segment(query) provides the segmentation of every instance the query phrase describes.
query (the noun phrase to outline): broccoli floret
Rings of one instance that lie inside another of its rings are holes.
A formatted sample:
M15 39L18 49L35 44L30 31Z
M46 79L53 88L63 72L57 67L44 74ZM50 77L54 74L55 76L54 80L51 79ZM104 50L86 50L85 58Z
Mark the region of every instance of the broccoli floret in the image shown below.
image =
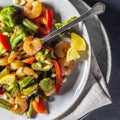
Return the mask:
M67 20L62 23L57 22L59 23L55 23L55 28L58 29L68 24L77 18L75 17L77 16L75 16L71 17L71 18ZM69 35L70 29L67 29L67 30L63 32L60 34L58 35L61 37L65 37Z
M13 28L8 27L4 26L0 26L0 31L1 29L2 33L6 32L11 33L13 32Z
M13 32L13 28L9 27L5 24L2 22L0 22L0 32L4 34L4 35L8 40L10 38Z
M8 6L2 9L0 13L1 22L2 22L8 26L9 27L14 27L19 20L19 19L21 15L21 10L18 8L12 5L11 5L9 6Z
M32 63L31 66L33 70L44 71L48 71L52 68L53 64L51 63L49 59L50 59L50 53L49 55L50 51L47 49L43 48L42 50L38 52L35 56L37 62Z
M47 49L46 49L39 51L35 56L36 60L41 63L44 63L45 59L47 59L48 53L49 55L49 50Z
M27 36L26 32L22 26L16 26L14 29L14 31L11 37L10 38L10 42L12 50L16 47L17 44L23 40L25 40Z

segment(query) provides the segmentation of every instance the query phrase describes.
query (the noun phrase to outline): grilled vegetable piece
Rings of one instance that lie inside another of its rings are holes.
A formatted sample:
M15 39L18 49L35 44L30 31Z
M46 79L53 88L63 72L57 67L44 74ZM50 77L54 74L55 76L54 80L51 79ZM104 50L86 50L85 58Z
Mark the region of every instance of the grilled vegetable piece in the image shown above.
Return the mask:
M35 58L37 62L32 63L31 66L33 70L44 71L48 71L52 68L53 64L51 63L49 59L50 59L50 51L47 49L42 49L42 50L38 52L35 56Z
M41 90L37 90L37 91L34 95L34 96L38 96L40 98L44 101L46 101L44 102L48 101L49 97L45 95L43 91Z
M39 101L33 100L32 105L33 105L33 109L37 112L43 114L45 114L47 111L43 103L42 99L37 100Z
M6 91L10 92L11 91L15 88L18 88L18 83L16 82L12 83L11 85L5 84L4 83L3 87L5 90Z
M32 118L32 114L33 110L32 101L34 100L30 99L29 106L29 107L26 113L27 118Z
M59 93L61 88L62 82L62 73L61 68L59 64L56 60L52 59L51 61L54 66L56 74L56 85L55 86L57 95Z
M10 46L11 47L9 42L6 38L1 32L0 34L0 41L2 44L5 50L10 50Z
M18 22L20 17L21 17L21 10L18 8L12 5L10 5L6 7L1 10L0 15L1 21L9 27L14 27L17 23Z
M44 63L45 62L45 58L46 60L49 55L49 50L48 49L44 49L42 50L35 55L36 60L41 63Z
M16 26L12 35L10 38L10 42L12 50L16 47L17 44L23 40L25 40L27 35L26 32L22 26Z
M53 65L52 64L48 62L46 65L46 63L42 64L38 62L35 62L31 64L31 66L33 70L44 71L49 71L52 67Z
M36 92L38 88L38 84L34 83L36 84L34 84L29 87L25 88L22 90L22 94L27 95L25 96L29 96L33 93Z
M11 104L3 99L1 97L0 100L0 107L10 110L11 108Z
M16 80L16 75L12 73L13 74L8 74L0 78L0 83L1 85L6 84L10 85L14 83Z
M62 23L58 22L59 23L55 23L55 28L58 29L68 24L77 18L76 17L76 16L72 17L71 18L67 20ZM58 35L61 37L69 36L68 35L70 29L69 29L64 32Z
M45 79L41 80L39 84L41 88L43 91L47 91L51 89L54 85L54 81L52 79L48 78L43 78Z
M29 29L30 30L34 32L37 32L38 28L38 26L30 20L26 18L23 20L23 25Z
M3 69L0 73L0 78L8 74L9 74L10 71L9 71L7 67Z
M34 77L30 76L26 76L28 77L25 77L19 80L19 82L18 82L21 88L24 88L28 86L32 83L34 82Z

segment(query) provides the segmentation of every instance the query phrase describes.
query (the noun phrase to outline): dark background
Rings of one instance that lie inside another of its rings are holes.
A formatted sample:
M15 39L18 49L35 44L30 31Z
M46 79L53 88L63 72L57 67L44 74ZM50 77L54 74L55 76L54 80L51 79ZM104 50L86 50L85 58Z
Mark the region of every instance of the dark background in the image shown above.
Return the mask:
M106 9L105 13L99 16L99 17L103 24L107 32L110 42L112 54L112 69L110 81L108 86L109 90L110 93L112 98L113 104L106 106L92 112L89 116L84 119L87 120L120 120L120 0L84 0L89 6L93 6L96 2L101 2L105 3L106 7Z

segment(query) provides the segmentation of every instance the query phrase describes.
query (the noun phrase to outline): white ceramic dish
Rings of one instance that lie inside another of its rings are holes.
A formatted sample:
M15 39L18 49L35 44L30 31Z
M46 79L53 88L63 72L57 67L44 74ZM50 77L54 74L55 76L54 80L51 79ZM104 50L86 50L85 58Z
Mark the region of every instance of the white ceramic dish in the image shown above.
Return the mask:
M82 35L85 39L88 45L88 59L85 61L80 62L80 60L78 60L76 61L74 69L72 73L68 78L68 80L62 87L61 91L59 95L55 95L53 96L54 100L49 102L48 104L49 106L49 114L43 114L45 115L39 114L37 114L34 120L39 120L37 119L46 120L52 120L56 118L64 113L73 105L80 95L83 89L88 78L90 68L91 56L91 48L89 38L85 25L82 23L81 23L74 28L81 33L81 29L82 31ZM68 0L63 0L65 1L59 0L40 0L45 4L51 6L55 12L56 16L53 17L55 17L59 14L61 21L64 21L68 19L73 16L79 16L79 14L77 11ZM0 112L1 118L3 118L5 120L27 120L27 118L25 116L21 115L16 115L6 110L0 108ZM12 0L7 1L1 0L0 1L0 6L5 6L11 4L12 4ZM29 119L29 120L33 120L33 119Z

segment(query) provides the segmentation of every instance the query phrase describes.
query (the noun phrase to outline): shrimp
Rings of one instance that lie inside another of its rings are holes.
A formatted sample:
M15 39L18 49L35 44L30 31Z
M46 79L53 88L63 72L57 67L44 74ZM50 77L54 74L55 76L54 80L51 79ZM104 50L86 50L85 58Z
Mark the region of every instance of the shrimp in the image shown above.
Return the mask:
M0 58L0 66L5 66L9 64L8 62L8 58Z
M14 52L13 50L8 58L8 63L10 63L14 61L17 57L17 55L15 51Z
M17 78L19 78L19 79L25 76L25 73L23 73L23 69L25 68L21 67L16 71Z
M55 45L54 50L55 54L58 58L62 58L65 57L67 52L70 47L70 43L69 43L65 41L61 41Z
M32 36L28 36L25 41L23 45L23 49L27 54L32 56L33 55L34 55L41 49L42 45L42 40L38 39L40 38L35 38Z
M8 59L8 63L14 62L14 61L23 59L28 57L28 56L25 51L21 50L20 52L18 47L17 52L16 51L12 51L9 56Z
M0 58L0 66L5 66L9 64L8 61L9 52L5 52L5 54L4 52Z
M60 65L62 69L62 75L65 76L70 75L70 73L71 73L74 66L74 61L66 62L66 57L62 58L61 57L58 61L58 62Z
M28 17L32 19L37 17L41 14L42 10L42 5L40 1L38 0L34 1L36 0L27 0L27 2L24 7L24 14Z
M20 78L24 77L26 75L31 75L35 78L38 78L38 74L34 72L31 68L27 67L20 67L16 72L17 77Z
M12 70L16 70L23 66L24 66L24 62L23 62L19 60L16 60L10 63L10 67Z
M28 106L27 99L26 98L22 98L22 96L18 95L17 94L14 100L14 103L11 108L11 111L16 114L21 114L25 112L27 110Z

